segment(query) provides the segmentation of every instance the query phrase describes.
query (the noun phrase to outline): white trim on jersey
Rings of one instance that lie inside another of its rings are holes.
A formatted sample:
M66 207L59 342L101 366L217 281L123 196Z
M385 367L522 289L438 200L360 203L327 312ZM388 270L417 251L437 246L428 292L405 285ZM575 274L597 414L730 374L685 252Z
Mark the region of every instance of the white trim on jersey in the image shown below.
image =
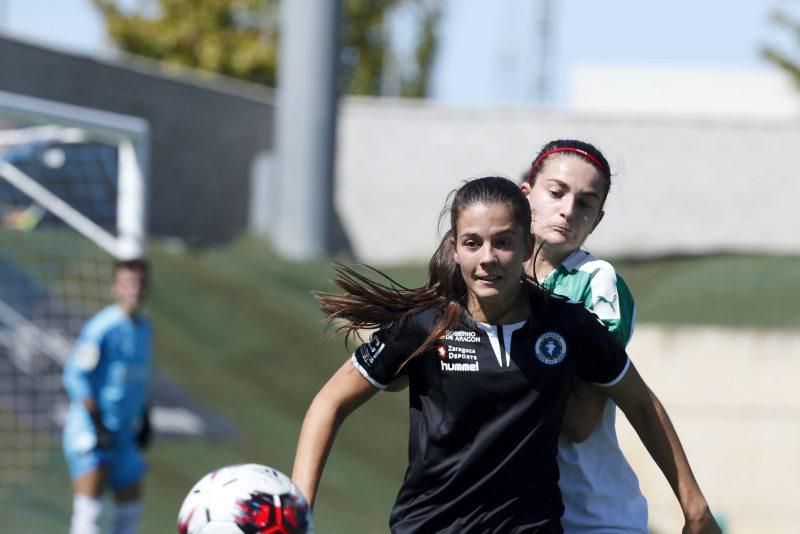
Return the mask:
M496 325L489 324L476 321L477 326L486 332L500 367L510 367L511 341L513 332L520 329L526 324L527 320L519 322L501 325L503 332L503 346L505 350L506 360L504 363L502 355L503 352L498 335L498 329Z
M624 367L617 377L610 382L604 383L592 382L596 385L603 387L609 387L613 386L619 382L623 378L627 372L631 364L630 358L628 356L626 363Z
M354 351L351 360L354 366L364 377L364 378L370 382L370 384L379 389L385 389L387 386L373 379L369 374L358 362Z
M584 261L591 261L591 259L596 259L587 251L580 249L576 249L562 261L560 265L570 272L574 271L580 267Z

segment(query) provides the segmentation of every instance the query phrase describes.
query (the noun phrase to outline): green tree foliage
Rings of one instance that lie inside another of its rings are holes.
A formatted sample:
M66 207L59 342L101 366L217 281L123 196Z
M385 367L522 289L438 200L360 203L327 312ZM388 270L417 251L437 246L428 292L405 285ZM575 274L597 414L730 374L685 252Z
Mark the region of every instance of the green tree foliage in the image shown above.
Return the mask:
M766 59L775 64L790 74L793 78L796 85L800 90L800 55L793 57L786 53L772 46L765 46L762 50L762 54ZM794 18L780 11L776 11L771 17L772 22L785 30L789 31L796 41L800 50L800 20Z
M130 10L122 0L91 0L104 16L110 37L123 51L171 63L214 72L275 87L278 55L280 0L152 0L144 6L152 9ZM419 97L424 96L436 47L436 28L440 13L438 0L341 0L343 4L343 19L341 31L341 90L349 94L379 94L389 52L389 37L384 28L385 16L394 8L411 5L417 14L418 27L414 68L401 81L401 95Z

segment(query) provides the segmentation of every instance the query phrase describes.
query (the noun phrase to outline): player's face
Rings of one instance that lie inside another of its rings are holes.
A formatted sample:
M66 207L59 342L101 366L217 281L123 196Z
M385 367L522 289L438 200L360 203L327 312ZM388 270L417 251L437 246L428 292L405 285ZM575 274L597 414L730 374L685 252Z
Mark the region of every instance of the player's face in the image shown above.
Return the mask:
M131 314L137 310L143 302L147 288L147 275L143 272L139 270L121 268L116 271L112 285L111 290L115 301L127 314Z
M532 187L527 182L521 186L530 203L533 220L533 232L543 247L556 254L561 253L565 256L582 245L589 235L599 223L603 215L602 206L607 190L607 179L592 165L579 157L570 156L548 158Z
M481 204L473 204L460 213L457 219L454 253L455 258L467 287L469 310L477 320L485 320L474 313L480 309L489 316L492 312L506 310L516 302L521 289L520 278L524 263L527 257L525 232L514 219L512 211L508 206L500 204L485 205Z

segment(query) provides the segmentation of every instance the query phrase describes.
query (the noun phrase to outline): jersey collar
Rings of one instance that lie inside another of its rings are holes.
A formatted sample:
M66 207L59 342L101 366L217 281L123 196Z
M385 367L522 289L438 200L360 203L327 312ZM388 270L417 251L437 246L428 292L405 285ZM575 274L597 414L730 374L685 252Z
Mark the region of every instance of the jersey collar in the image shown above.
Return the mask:
M589 255L589 252L581 249L576 249L562 261L560 267L563 267L567 272L571 272L577 269L585 257ZM552 275L552 271L550 274Z

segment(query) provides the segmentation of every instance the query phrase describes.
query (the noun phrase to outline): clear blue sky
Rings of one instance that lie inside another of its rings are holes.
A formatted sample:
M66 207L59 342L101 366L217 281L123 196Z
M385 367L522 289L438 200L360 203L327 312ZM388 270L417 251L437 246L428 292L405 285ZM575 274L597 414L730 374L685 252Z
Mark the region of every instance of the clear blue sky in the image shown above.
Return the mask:
M768 22L769 13L779 6L797 14L800 3L795 0L672 0L668 2L640 2L633 0L550 0L552 16L549 62L551 102L562 103L568 100L569 75L576 65L603 63L660 63L676 65L740 68L767 67L758 57L759 45L765 42L775 42L788 48L792 41ZM483 105L533 103L537 99L536 78L539 58L537 18L542 0L443 0L446 12L433 91L437 100L454 103ZM0 0L0 26L13 35L82 52L101 53L109 49L101 19L89 0Z
M767 67L758 54L760 44L770 42L785 46L793 43L788 36L769 22L769 14L778 6L790 13L798 13L800 5L796 0L674 0L658 2L627 0L550 0L552 17L549 73L554 94L550 100L559 103L567 99L569 75L577 65L603 63L626 64L658 63L679 66L722 68L744 68ZM537 23L542 0L445 0L450 13L445 23L440 61L434 82L434 92L439 99L459 103L494 104L532 102L537 96L535 81L539 58Z

